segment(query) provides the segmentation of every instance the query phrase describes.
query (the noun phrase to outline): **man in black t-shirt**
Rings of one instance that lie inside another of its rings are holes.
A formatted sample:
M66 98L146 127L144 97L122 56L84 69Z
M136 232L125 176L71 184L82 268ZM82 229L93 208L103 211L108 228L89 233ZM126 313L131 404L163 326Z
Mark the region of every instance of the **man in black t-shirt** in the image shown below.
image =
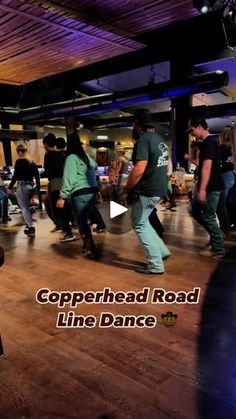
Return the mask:
M191 133L195 138L203 140L200 147L198 173L197 187L195 196L191 204L191 209L192 215L206 230L210 236L210 249L205 249L200 252L200 255L213 257L214 259L218 259L224 256L225 251L224 246L223 234L217 222L216 212L219 199L223 186L220 163L220 151L218 138L209 134L207 123L204 119L195 118L191 118L188 123L188 128L187 132Z
M120 202L124 201L128 192L135 188L139 196L134 201L132 205L132 225L138 237L144 248L148 260L148 264L146 268L137 269L137 272L147 274L160 274L164 273L164 267L163 260L171 255L168 249L151 225L148 219L153 209L160 199L167 191L167 175L168 153L168 148L164 141L159 135L154 132L154 128L150 113L144 112L142 115L140 112L135 121L134 127L139 132L140 136L137 142L135 153L135 159L134 168L128 179L122 195L120 197Z
M71 214L70 205L67 200L63 208L57 208L56 204L58 199L60 198L59 194L62 184L64 164L66 159L66 154L60 151L56 147L56 137L51 133L50 133L44 137L43 142L46 153L44 157L44 162L45 176L48 177L49 182L48 186L47 207L49 217L54 221L55 227L51 232L62 230L65 234L61 237L60 241L65 242L73 241L76 239L72 232L70 224Z

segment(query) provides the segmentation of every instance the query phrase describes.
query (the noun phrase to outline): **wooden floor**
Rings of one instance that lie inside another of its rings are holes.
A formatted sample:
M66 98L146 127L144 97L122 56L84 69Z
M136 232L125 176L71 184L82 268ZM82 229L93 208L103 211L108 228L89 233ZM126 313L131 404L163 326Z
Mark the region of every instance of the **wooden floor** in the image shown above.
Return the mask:
M89 261L80 255L81 240L70 243L59 243L59 235L48 232L53 227L43 211L36 215L36 239L30 239L23 234L21 215L15 215L9 226L0 228L0 243L5 249L6 261L0 272L0 328L5 354L0 360L0 418L57 418L93 419L97 418L180 419L236 419L236 303L236 269L235 252L236 234L232 233L232 241L228 243L231 248L226 259L219 264L198 255L199 250L208 240L206 233L190 219L187 213L187 203L181 202L175 212L160 213L166 230L165 237L173 256L165 262L166 272L163 276L147 276L136 273L134 268L145 262L145 256L134 233L130 231L120 235L108 233L94 236L96 241L103 249L103 255L100 261ZM103 290L105 286L115 291L140 291L144 287L178 291L190 291L195 287L201 287L200 303L196 305L169 304L164 305L147 303L142 305L108 304L84 304L73 310L77 314L94 315L97 319L104 310L117 315L155 315L159 324L153 329L146 328L70 329L55 328L58 311L69 311L52 304L39 305L34 298L39 288L75 291ZM168 311L178 315L176 325L169 328L163 325L161 315Z

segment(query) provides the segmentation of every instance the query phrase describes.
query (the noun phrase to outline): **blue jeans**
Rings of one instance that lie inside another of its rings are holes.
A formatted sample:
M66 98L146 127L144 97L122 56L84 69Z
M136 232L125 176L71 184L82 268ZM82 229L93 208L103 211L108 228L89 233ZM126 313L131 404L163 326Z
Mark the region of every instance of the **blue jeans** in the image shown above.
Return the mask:
M8 217L8 196L5 190L5 188L4 186L0 186L0 204L1 216L3 219L7 219Z
M220 195L222 193L219 191L213 191L211 192L207 192L206 197L206 203L207 204L203 205L197 202L196 195L193 199L190 206L190 212L192 216L197 222L203 226L210 236L210 243L212 247L212 251L216 253L224 253L224 244L223 233L220 228L217 221L216 213Z
M91 237L91 231L88 223L88 219L90 212L94 213L94 205L95 207L94 201L95 195L94 193L91 193L87 194L74 196L73 195L71 199L72 209L75 217L76 223L82 236L89 238Z
M88 214L91 224L96 224L97 226L96 228L100 230L105 230L106 226L102 217L102 216L95 203L94 202L90 204L88 208Z
M162 240L151 225L149 221L149 217L153 209L160 199L159 197L148 197L140 195L138 199L133 203L132 208L132 212L131 216L133 228L137 235L140 241L144 248L148 261L148 270L154 272L164 272L164 266L162 258L170 255L170 252Z
M232 171L227 171L229 172L225 172L222 176L223 178L224 188L220 195L217 210L217 215L220 223L220 227L222 231L226 234L229 233L230 229L230 224L226 203L229 190L234 185L235 181L234 172Z
M16 194L17 201L21 209L23 217L28 227L32 227L33 226L33 222L31 213L29 207L29 202L31 197L33 193L34 186L33 182L25 181L18 181L17 185Z

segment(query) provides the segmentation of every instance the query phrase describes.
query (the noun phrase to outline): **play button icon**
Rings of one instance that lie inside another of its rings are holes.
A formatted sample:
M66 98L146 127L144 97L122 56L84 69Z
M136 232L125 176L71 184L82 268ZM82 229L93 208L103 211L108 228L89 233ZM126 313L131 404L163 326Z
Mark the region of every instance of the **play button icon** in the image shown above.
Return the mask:
M126 207L117 203L118 202L110 201L108 202L106 201L99 204L98 205L100 211L103 219L106 226L106 231L112 234L121 235L126 233L132 230L131 215L131 211L128 211Z
M112 219L126 212L128 209L122 205L119 204L113 201L110 201L110 218Z

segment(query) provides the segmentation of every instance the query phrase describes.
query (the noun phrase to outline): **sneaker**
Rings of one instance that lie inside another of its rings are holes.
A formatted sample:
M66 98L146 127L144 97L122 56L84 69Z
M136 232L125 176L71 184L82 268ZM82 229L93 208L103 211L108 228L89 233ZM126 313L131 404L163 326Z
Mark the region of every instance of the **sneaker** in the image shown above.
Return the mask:
M7 222L12 220L12 218L8 217L3 217L2 221L4 224L7 223Z
M33 227L26 227L25 231L24 229L24 234L29 235L27 236L34 237L35 235L35 228Z
M60 238L60 241L63 242L67 242L74 241L76 240L76 236L68 234L65 234L64 236Z
M92 259L97 259L98 258L98 254L94 251L93 252L89 251L87 251L86 258L90 259L94 260Z
M30 237L34 237L35 235L35 228L34 227L30 227L29 230L28 234Z
M61 234L62 231L60 227L56 226L49 232L51 233L60 232Z
M94 228L96 229L93 229L94 232L100 233L104 233L107 231L104 229Z

